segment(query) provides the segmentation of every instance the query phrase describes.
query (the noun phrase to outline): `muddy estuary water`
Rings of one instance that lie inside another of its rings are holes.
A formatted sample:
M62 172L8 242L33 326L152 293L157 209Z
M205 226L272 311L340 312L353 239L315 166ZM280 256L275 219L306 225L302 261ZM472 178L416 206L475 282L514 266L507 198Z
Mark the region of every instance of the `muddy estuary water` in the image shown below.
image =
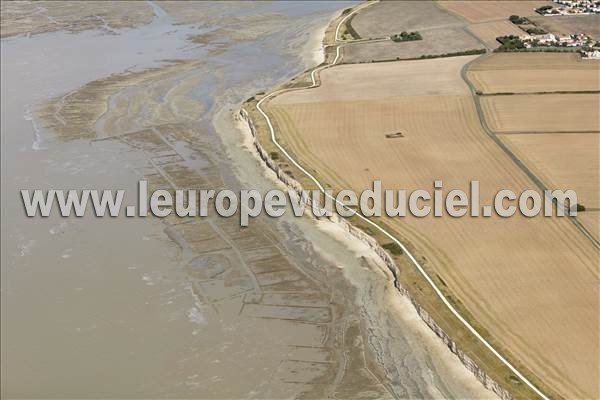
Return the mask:
M124 204L134 204L138 179L147 179L151 189L270 189L277 185L253 155L245 129L233 117L243 100L288 79L318 61L320 36L329 19L349 4L344 2L218 3L137 3L139 22L130 27L111 27L123 15L111 15L111 3L104 4L103 17L84 15L88 29L61 28L51 5L23 11L54 22L40 32L20 21L10 26L23 34L2 39L2 167L1 368L3 397L102 398L277 398L301 397L436 398L492 398L422 322L408 301L393 289L389 274L368 249L329 223L286 217L280 219L258 218L242 230L236 218L96 218L26 217L19 194L20 189L127 189Z

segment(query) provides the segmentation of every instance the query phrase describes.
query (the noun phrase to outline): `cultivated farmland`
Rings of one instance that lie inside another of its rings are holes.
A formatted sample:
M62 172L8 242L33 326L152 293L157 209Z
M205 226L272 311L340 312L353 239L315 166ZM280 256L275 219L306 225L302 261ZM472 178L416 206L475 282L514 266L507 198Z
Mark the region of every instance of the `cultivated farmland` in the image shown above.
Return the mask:
M558 132L573 131L577 132L594 131L600 134L600 98L598 94L551 94L549 95L520 95L498 96L482 96L481 101L485 117L491 129L496 132Z
M468 190L470 180L482 181L481 196L483 204L490 204L493 195L502 188L520 192L535 186L482 130L467 86L461 82L460 70L472 57L360 65L342 65L321 72L322 86L314 89L282 94L268 104L268 110L274 118L282 144L301 162L319 175L326 184L338 190L345 185L358 192L370 187L373 180L380 179L384 189L430 189L435 180L442 180L445 188ZM431 273L437 274L448 289L492 337L547 384L568 398L598 397L598 251L567 218L526 218L518 215L509 219L493 216L489 218L413 218L382 218L398 236L407 240ZM501 83L478 77L496 92ZM403 137L389 140L385 134L402 131Z
M600 210L594 210L592 211L587 211L582 213L578 213L577 217L576 217L579 222L588 230L588 232L598 240L600 240Z
M357 14L352 21L352 27L364 38L374 38L386 36L404 31L410 31L448 27L457 27L464 26L464 22L437 6L436 2L430 1L383 1L366 8Z
M493 21L470 25L468 29L489 47L492 48L497 48L500 44L495 38L502 36L515 35L517 36L525 34L522 30L507 20L502 20L500 21Z
M600 62L592 60L582 60L579 54L553 53L496 53L488 57L483 57L471 65L467 75L478 90L484 93L525 93L563 91L600 91Z
M467 31L465 22L438 6L434 1L384 1L367 7L352 18L351 24L353 29L363 38L382 38L405 31L417 31L421 33L422 40L398 43L390 41L348 44L344 46L343 57L344 62L352 63L396 59L416 58L425 55L437 55L476 49L480 49L484 47L472 34Z
M342 65L334 68L337 73L334 74L327 70L322 75L327 77L327 91L320 88L301 91L294 91L278 97L273 104L289 104L311 102L358 100L380 100L388 98L404 96L435 95L450 95L460 93L466 93L467 87L460 74L440 73L442 68L452 71L460 70L465 63L475 59L475 56L468 56L431 60L430 62L410 61L379 64L371 64L361 65L359 69L351 65ZM372 74L377 79L367 80L363 79L365 74Z
M463 1L449 0L436 2L449 11L464 18L473 23L490 21L504 19L513 14L524 16L536 15L535 8L545 5L553 4L548 1L523 1L517 0L495 1L486 1L483 5L479 2L469 0Z
M578 196L578 202L586 206L586 211L580 212L577 218L588 232L598 240L598 209L600 205L600 98L597 92L600 88L600 65L597 61L585 60L574 54L497 54L477 61L470 66L468 76L479 90L486 92L513 92L590 91L596 93L569 93L487 96L480 97L483 112L490 129L500 134L500 138L523 163L550 189L574 189Z
M551 189L574 189L578 196L578 201L589 208L600 208L600 135L585 133L551 133L547 134L521 134L501 135L502 139L546 184Z
M392 41L385 41L366 43L355 43L344 46L343 59L343 63L350 63L369 62L373 61L417 58L423 55L438 55L450 52L459 52L476 49L482 49L484 46L474 37L465 32L465 29L461 27L451 27L449 28L434 29L423 31L419 31L422 36L422 40L397 43Z
M549 32L560 34L573 33L585 33L589 36L597 40L600 40L600 15L565 15L549 17L539 16L530 18L533 22L544 29Z

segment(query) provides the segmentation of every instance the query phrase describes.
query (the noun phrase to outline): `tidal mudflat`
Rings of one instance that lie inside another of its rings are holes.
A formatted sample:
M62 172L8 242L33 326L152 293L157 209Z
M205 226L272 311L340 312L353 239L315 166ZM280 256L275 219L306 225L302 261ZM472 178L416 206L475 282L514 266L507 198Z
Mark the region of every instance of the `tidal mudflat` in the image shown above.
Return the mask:
M100 11L90 7L64 17L63 3L49 2L34 10L11 6L12 32L2 43L2 395L6 397L75 397L280 398L297 397L444 398L491 397L438 342L394 289L388 272L375 261L372 252L327 224L308 220L258 218L243 230L235 217L179 218L25 218L18 191L25 188L119 188L135 194L138 179L146 179L153 189L273 188L273 184L247 147L232 116L243 99L284 81L314 63L313 56L327 21L346 3L287 2L279 3L136 3L135 19L123 21L123 11L108 4Z

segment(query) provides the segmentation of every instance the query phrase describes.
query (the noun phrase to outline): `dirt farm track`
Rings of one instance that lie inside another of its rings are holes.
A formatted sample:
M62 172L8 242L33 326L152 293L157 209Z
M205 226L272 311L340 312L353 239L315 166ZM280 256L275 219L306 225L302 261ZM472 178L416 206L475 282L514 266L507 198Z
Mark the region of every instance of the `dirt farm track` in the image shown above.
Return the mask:
M482 130L469 89L461 77L461 70L473 57L336 66L321 72L321 86L313 89L284 93L269 102L266 108L274 120L279 140L292 156L317 173L331 187L337 190L347 188L359 191L370 188L373 179L381 179L384 189L418 190L441 179L445 188L468 190L470 180L480 180L482 202L490 202L495 192L501 188L520 192L534 187L528 177ZM425 261L425 266L432 275L438 275L474 317L503 347L508 349L538 377L567 398L598 397L598 253L591 242L584 239L572 223L564 218L528 218L516 216L512 218L396 218L383 221L399 236L407 239ZM479 67L482 74L475 79L486 91L499 92L507 89L499 86L502 79L488 75ZM399 131L405 133L402 139L386 139L385 134Z

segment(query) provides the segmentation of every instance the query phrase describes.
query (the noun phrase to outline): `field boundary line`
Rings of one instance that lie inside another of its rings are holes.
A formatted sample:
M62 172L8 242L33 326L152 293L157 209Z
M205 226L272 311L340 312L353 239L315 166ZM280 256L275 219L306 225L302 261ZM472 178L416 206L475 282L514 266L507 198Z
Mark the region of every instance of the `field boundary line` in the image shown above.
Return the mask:
M486 54L471 61L463 66L461 70L461 77L467 85L471 93L480 124L487 136L491 138L494 142L519 168L523 172L527 175L538 188L546 194L549 190L545 184L535 173L528 168L524 161L519 158L498 136L498 132L493 131L489 126L485 117L481 104L481 100L474 85L468 77L467 70L472 63L484 57L488 57L492 54ZM591 241L592 245L598 250L600 249L600 241L591 234L575 216L569 216L568 219L586 238ZM560 206L564 212L565 205L557 201L557 207ZM559 132L547 132L550 133L561 133Z
M541 398L545 400L551 400L531 382L514 366L506 359L464 318L448 300L433 280L403 243L386 230L373 221L350 208L329 194L318 180L295 160L277 140L272 122L270 118L265 111L261 108L261 104L277 95L295 89L281 89L272 92L266 95L256 103L256 108L266 121L270 132L271 140L275 145L287 158L291 163L308 177L324 195L349 211L355 216L372 226L393 242L400 247L430 286L449 311L457 318L468 331L472 334L504 365L522 381L527 386ZM312 84L304 88L297 88L298 90L303 89L314 88L321 85L317 82L315 74L325 69L336 65L340 58L340 49L345 45L339 38L339 31L341 26L347 18L353 15L364 7L359 7L344 17L337 25L334 39L336 43L336 56L332 62L316 68L310 74Z
M517 96L534 95L538 96L553 95L565 95L580 94L584 95L589 94L600 94L600 90L592 90L568 91L564 90L562 91L541 91L533 92L489 92L491 93L477 92L478 96L484 97L493 96Z
M574 130L570 131L498 131L493 134L501 136L512 135L541 135L564 134L600 134L600 131L596 130Z

